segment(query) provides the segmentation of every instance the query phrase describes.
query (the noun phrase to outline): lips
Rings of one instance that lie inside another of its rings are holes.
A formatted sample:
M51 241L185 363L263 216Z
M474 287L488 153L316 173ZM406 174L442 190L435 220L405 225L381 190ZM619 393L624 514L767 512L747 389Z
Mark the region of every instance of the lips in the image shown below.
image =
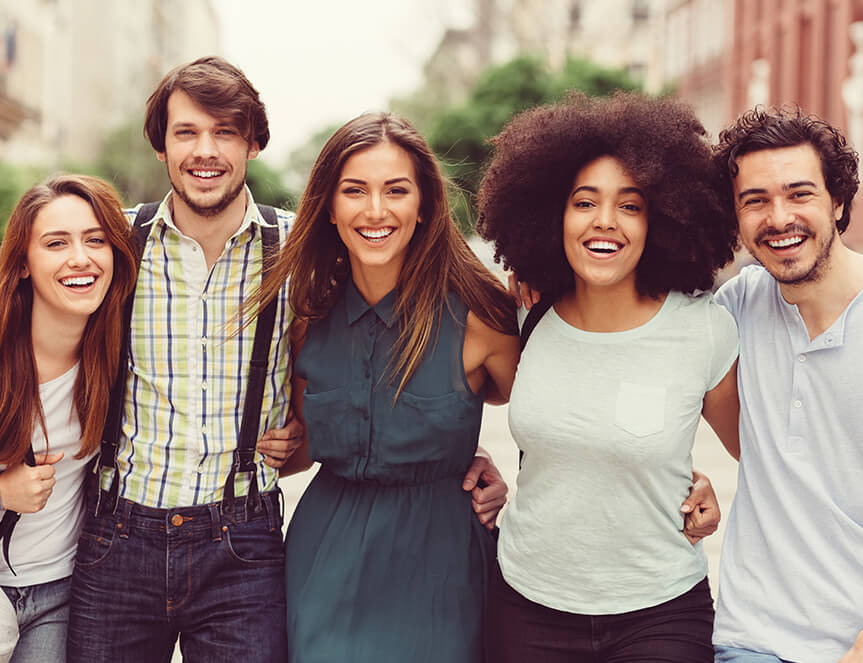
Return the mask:
M592 253L602 255L610 255L619 251L623 248L623 244L612 240L604 239L592 239L585 242L584 243L585 248Z
M365 239L371 242L382 242L395 232L395 227L381 227L379 228L359 228L355 231Z
M64 286L70 288L85 288L94 284L97 278L95 275L82 275L80 276L73 276L60 279L60 283Z

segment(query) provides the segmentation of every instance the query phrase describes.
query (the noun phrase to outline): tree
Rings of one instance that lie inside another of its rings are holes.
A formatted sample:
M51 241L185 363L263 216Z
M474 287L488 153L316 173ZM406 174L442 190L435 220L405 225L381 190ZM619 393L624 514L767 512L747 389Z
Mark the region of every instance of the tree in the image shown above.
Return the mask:
M622 70L604 68L584 59L570 58L559 72L551 71L545 62L537 57L522 55L504 64L490 68L480 78L464 104L442 110L432 119L428 135L430 145L444 165L448 175L461 193L451 201L455 221L466 235L472 234L475 227L475 213L473 201L481 179L481 168L490 155L489 139L501 131L508 120L515 114L532 107L558 101L569 91L578 90L593 96L607 95L617 90L637 90L641 86Z

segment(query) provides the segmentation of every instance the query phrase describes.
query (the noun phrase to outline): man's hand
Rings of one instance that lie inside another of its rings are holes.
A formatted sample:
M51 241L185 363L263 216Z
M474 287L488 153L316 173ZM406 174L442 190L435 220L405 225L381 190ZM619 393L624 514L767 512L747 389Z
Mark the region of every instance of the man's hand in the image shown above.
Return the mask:
M527 310L531 309L533 305L539 301L541 293L530 288L526 283L518 281L518 276L513 272L508 273L508 291L515 301L517 307L524 305Z
M683 533L693 545L706 536L712 534L717 530L721 515L717 498L708 477L693 469L693 483L689 496L680 509L685 514Z
M496 523L497 515L506 502L508 488L497 468L488 456L476 455L464 478L463 489L472 493L472 506L479 520L487 529L492 530Z
M294 417L292 412L289 412L284 428L267 430L260 439L256 447L257 451L264 455L264 461L268 466L278 469L282 467L290 456L304 442L305 428L298 418Z
M48 454L44 453L35 455L36 465L32 467L23 462L13 467L6 469L0 476L0 500L3 504L3 508L21 513L33 513L42 510L51 494L56 483L54 465L63 458L63 452Z
M850 650L842 656L838 663L863 663L863 630L861 630Z

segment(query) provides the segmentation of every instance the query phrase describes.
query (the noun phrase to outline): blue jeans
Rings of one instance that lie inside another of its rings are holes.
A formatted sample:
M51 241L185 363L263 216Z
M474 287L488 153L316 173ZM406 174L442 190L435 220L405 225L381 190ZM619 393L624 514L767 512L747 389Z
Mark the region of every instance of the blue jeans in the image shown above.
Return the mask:
M185 661L271 663L284 660L286 649L284 567L279 490L262 494L258 513L247 507L245 497L208 505L168 509L147 508L121 498L114 512L96 518L90 507L79 542L72 582L71 618L69 623L68 656L70 663L169 662L178 636Z
M715 655L715 663L793 663L769 654L766 654L738 648L717 645L714 647Z
M31 586L17 587L4 586L3 589L16 611L19 628L19 638L10 663L63 663L66 659L66 641L69 610L70 577Z

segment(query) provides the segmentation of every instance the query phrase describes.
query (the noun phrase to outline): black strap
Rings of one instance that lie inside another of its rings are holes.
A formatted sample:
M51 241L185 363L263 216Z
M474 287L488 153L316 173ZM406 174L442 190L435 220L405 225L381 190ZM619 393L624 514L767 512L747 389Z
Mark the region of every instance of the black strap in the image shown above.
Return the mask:
M551 307L555 301L550 297L544 294L540 298L540 299L529 311L523 323L520 334L520 348L523 351L532 332L540 320Z
M232 467L225 484L223 500L228 501L234 499L234 479L237 472L250 473L248 498L254 511L260 508L256 475L257 466L254 460L258 436L263 396L266 379L270 347L272 340L276 314L277 298L272 298L257 315L256 327L246 386L246 391L240 428L238 444L234 452L234 459ZM259 211L270 226L261 226L263 249L261 283L263 284L269 276L274 262L271 258L279 251L279 233L275 209L269 206L259 205Z
M2 541L2 551L6 563L13 575L18 576L11 564L9 556L9 547L12 533L21 515L20 513L7 509L0 521L0 541ZM32 444L27 450L25 457L26 464L32 467L36 465Z
M110 508L114 509L119 487L119 478L116 466L125 400L128 364L131 320L134 304L136 286L129 295L124 306L124 331L118 372L111 390L107 415L103 430L99 456L96 466L95 490L96 498L96 516L100 513L101 502L100 497L101 469L106 468L115 469L109 491L111 504ZM138 210L133 226L132 240L136 269L140 267L144 249L150 230L148 223L153 219L161 203L151 202L142 205Z
M554 299L546 294L542 294L540 299L529 311L522 325L520 335L520 349L523 353L525 347L532 332L541 319L554 303ZM523 465L524 452L520 450L519 455L519 468Z

